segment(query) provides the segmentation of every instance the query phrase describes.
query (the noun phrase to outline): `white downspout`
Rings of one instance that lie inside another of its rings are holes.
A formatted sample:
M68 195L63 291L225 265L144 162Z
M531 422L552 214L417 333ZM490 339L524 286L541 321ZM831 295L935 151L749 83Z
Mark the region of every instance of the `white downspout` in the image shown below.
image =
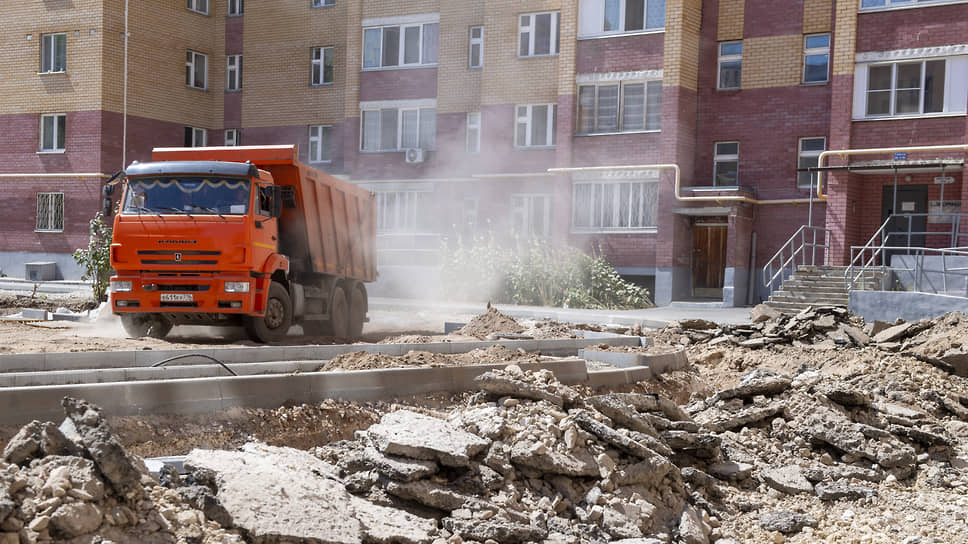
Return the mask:
M127 112L128 71L128 47L129 35L128 18L129 10L128 8L129 0L125 0L124 23L124 55L123 96L123 109L122 132L122 161L121 168L122 170L127 166L126 157Z

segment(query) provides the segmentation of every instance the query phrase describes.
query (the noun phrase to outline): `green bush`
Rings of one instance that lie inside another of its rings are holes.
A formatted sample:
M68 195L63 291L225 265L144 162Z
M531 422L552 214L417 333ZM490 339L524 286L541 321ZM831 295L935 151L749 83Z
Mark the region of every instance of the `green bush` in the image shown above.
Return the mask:
M652 303L647 290L622 279L616 270L601 256L591 256L571 247L554 247L548 242L536 240L520 243L512 247L496 242L493 238L468 245L458 241L454 247L445 248L441 277L445 295L452 299L482 301L528 305L601 309L628 309L652 307Z
M89 244L86 249L80 248L74 252L73 258L85 271L81 279L91 281L94 298L99 302L107 301L107 292L112 272L110 264L110 247L112 239L112 230L103 220L102 215L99 211L90 222L90 235Z

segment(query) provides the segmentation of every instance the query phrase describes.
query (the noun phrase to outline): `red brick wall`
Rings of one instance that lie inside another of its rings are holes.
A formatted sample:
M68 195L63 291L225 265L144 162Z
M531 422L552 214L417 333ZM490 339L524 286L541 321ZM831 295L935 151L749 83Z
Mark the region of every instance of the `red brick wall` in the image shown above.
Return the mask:
M244 16L234 16L225 18L225 55L243 54L243 42Z
M360 101L385 100L400 100L433 98L437 97L437 68L416 68L412 69L382 70L378 71L365 71L360 73Z
M663 88L663 96L661 154L662 162L676 163L680 165L682 178L685 185L690 185L693 178L695 148L697 125L698 97L696 92L690 89L668 86ZM682 202L675 199L674 188L674 174L667 170L662 176L660 183L658 217L658 231L662 234L656 247L655 265L661 267L687 267L691 265L692 241L690 223L688 217L672 213L673 208L688 206Z
M243 92L224 92L223 119L223 123L226 128L240 128L242 125L242 106ZM224 132L214 141L210 134L209 141L212 145L224 145ZM248 145L244 140L242 145Z
M851 126L851 147L856 149L902 146L918 146L952 144L963 144L966 140L965 117L943 117L941 118L920 118L912 119L854 122ZM867 160L877 158L890 158L889 156L877 157L861 157ZM935 153L924 156L926 158L939 156ZM951 153L944 153L943 156L957 156ZM909 158L916 158L913 153Z
M628 36L583 40L578 40L576 55L576 73L629 71L662 68L664 49L664 33Z
M299 157L301 161L308 163L309 137L308 125L293 125L289 126L263 127L254 127L244 128L242 132L243 145L285 145L296 144L299 149ZM330 172L341 172L343 168L343 155L345 147L340 144L345 136L345 125L333 124L332 145L333 160L331 164L312 164L313 167Z
M968 4L956 4L950 5L921 7L917 9L910 9L858 14L858 20L856 51L861 52L928 47L964 43L968 32Z
M583 136L573 137L573 166L595 166L645 164L656 164L661 162L660 146L664 133L640 133L638 134L626 134Z
M773 0L746 0L744 12L744 37L748 38L797 34L801 33L803 16L803 0L788 0L780 3Z
M70 172L99 172L99 153L101 122L100 111L85 111L83 112L66 112L65 129L65 153L38 153L40 146L40 114L35 113L29 114L0 115L0 158L0 172L18 173L25 172L45 172L49 173Z
M591 254L602 254L613 266L624 267L652 267L656 265L656 249L661 242L661 237L657 234L573 234L570 238L573 245Z

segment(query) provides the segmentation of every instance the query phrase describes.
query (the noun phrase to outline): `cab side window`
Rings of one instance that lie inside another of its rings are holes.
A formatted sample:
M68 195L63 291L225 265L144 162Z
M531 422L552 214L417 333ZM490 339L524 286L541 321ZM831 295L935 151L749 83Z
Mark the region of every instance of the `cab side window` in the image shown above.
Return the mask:
M260 187L258 195L259 195L258 202L258 214L267 217L271 217L271 193L268 187Z

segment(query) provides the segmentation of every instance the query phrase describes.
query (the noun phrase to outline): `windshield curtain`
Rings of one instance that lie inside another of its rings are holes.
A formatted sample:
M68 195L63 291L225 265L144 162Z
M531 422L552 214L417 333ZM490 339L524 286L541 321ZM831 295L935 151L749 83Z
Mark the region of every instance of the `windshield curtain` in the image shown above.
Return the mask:
M243 215L248 212L250 201L250 181L246 179L230 178L184 177L171 177L153 178L129 178L122 213L132 214L151 213L172 213L198 215Z

